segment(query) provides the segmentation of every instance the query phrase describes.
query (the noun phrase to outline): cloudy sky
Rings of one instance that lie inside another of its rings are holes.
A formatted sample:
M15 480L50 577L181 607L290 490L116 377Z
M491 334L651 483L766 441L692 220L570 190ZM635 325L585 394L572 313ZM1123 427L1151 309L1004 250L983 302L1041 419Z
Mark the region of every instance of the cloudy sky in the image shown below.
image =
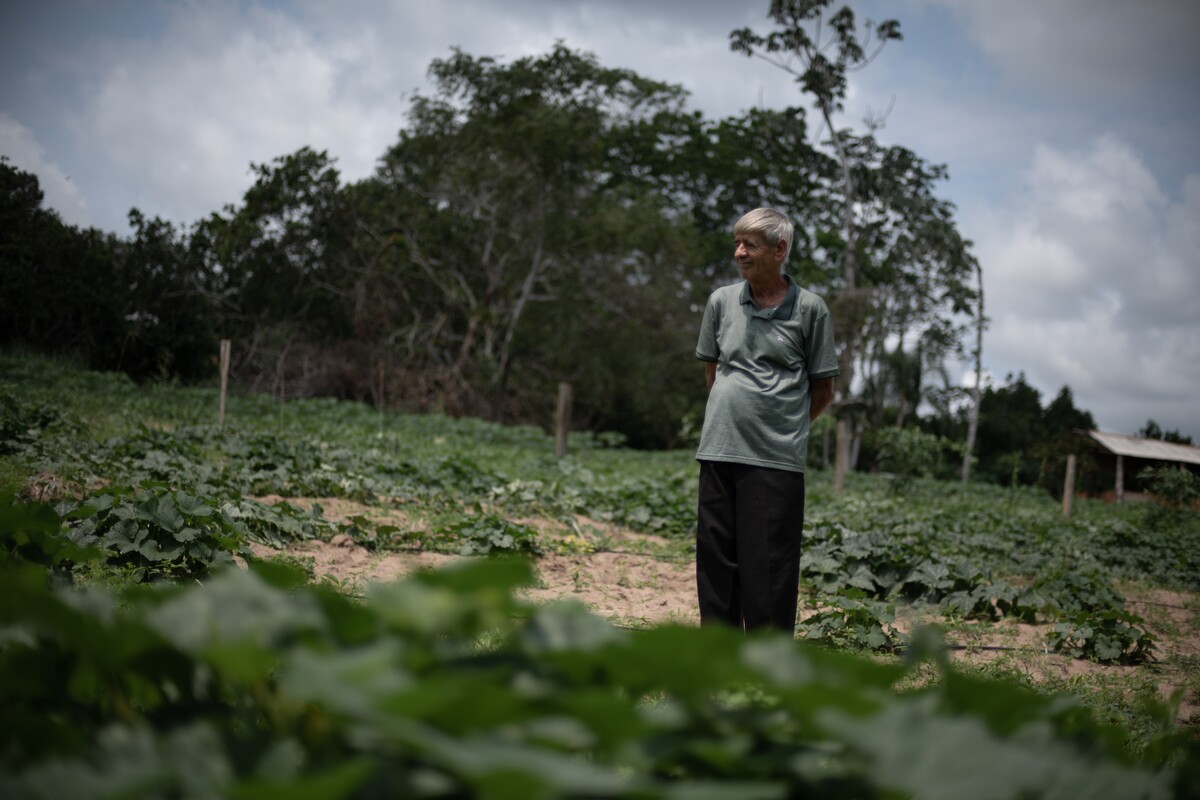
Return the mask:
M941 194L958 205L958 221L983 264L990 329L985 340L985 369L997 383L1022 370L1047 402L1066 384L1104 430L1134 434L1149 418L1200 440L1200 46L1200 4L1194 0L864 0L851 3L862 18L899 18L904 39L855 76L843 125L858 125L865 115L892 109L880 137L950 168ZM798 103L795 85L779 69L728 51L728 31L747 25L766 31L767 0L301 0L289 3L260 0L49 0L0 3L0 155L40 178L48 204L69 223L126 233L129 208L187 224L240 199L251 180L249 168L308 145L334 155L345 180L365 178L401 128L411 93L423 90L428 63L458 45L470 54L510 58L546 52L556 40L596 54L600 62L687 87L693 106L712 118Z

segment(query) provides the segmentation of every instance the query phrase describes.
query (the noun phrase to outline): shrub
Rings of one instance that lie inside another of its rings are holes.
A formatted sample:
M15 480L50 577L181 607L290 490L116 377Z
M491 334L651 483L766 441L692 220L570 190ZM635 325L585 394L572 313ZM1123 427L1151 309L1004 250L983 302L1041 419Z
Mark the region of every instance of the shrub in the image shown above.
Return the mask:
M932 476L940 461L944 451L957 449L959 445L943 438L914 428L903 428L885 427L872 432L872 438L877 449L881 467L893 474L893 489L899 491L915 478Z
M1196 515L1196 507L1200 500L1200 479L1191 471L1180 465L1162 465L1152 468L1147 468L1138 473L1138 478L1155 497L1155 501L1146 505L1146 525L1154 529L1160 529Z

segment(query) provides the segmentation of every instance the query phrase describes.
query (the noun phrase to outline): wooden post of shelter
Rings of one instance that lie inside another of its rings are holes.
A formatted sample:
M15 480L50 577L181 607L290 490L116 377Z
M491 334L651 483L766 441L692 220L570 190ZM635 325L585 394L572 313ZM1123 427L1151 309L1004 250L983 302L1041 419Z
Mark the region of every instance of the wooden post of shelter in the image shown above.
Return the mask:
M555 452L557 457L562 457L566 455L569 429L571 420L572 390L571 384L563 382L559 383L555 418L556 444Z
M220 388L218 418L218 427L223 427L225 417L228 377L230 363L231 341L227 339L220 340L219 357Z
M1076 466L1077 457L1073 454L1068 454L1067 459L1062 502L1063 506L1063 514L1065 518L1069 519L1072 513L1073 499L1075 492Z
M1124 499L1124 466L1123 455L1117 453L1116 458L1115 499L1117 503L1122 503Z

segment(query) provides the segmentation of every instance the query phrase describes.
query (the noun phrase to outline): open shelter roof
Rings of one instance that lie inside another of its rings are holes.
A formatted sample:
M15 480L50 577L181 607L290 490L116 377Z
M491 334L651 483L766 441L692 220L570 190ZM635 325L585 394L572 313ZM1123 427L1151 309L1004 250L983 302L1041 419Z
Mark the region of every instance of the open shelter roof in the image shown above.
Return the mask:
M1200 447L1126 435L1090 430L1087 435L1106 449L1117 455L1162 461L1179 462L1200 465Z

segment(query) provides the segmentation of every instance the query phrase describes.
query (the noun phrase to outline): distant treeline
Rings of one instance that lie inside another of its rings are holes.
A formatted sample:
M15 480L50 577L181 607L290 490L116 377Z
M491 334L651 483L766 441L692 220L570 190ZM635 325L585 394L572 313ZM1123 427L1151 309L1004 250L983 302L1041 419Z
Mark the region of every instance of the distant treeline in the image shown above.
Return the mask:
M949 356L962 355L973 320L975 262L953 221L953 206L934 194L947 172L905 149L847 133L856 168L858 284L843 293L844 212L837 162L812 145L804 109L756 110L717 121L687 108L684 89L614 68L559 45L547 54L506 64L457 52L430 65L434 92L413 98L406 125L369 179L344 184L330 155L306 148L253 168L255 181L240 201L184 228L132 209L128 238L67 225L43 201L37 177L0 160L0 346L71 355L94 368L123 371L140 380L210 381L216 376L219 339L233 340L232 379L241 388L290 398L319 395L353 398L393 408L549 424L558 382L573 384L575 425L620 433L634 447L687 447L704 410L704 380L693 353L702 305L714 286L734 280L730 228L741 213L764 204L785 210L799 225L788 272L801 284L825 296L842 324L838 339L853 341L855 387L841 387L840 408L855 421L857 467L874 468L871 431L908 425L959 443L965 439L965 390L950 383L940 368ZM1045 483L1054 438L1093 424L1089 413L1075 409L1067 388L1044 410L1034 390L1020 380L984 393L977 451L981 478Z

